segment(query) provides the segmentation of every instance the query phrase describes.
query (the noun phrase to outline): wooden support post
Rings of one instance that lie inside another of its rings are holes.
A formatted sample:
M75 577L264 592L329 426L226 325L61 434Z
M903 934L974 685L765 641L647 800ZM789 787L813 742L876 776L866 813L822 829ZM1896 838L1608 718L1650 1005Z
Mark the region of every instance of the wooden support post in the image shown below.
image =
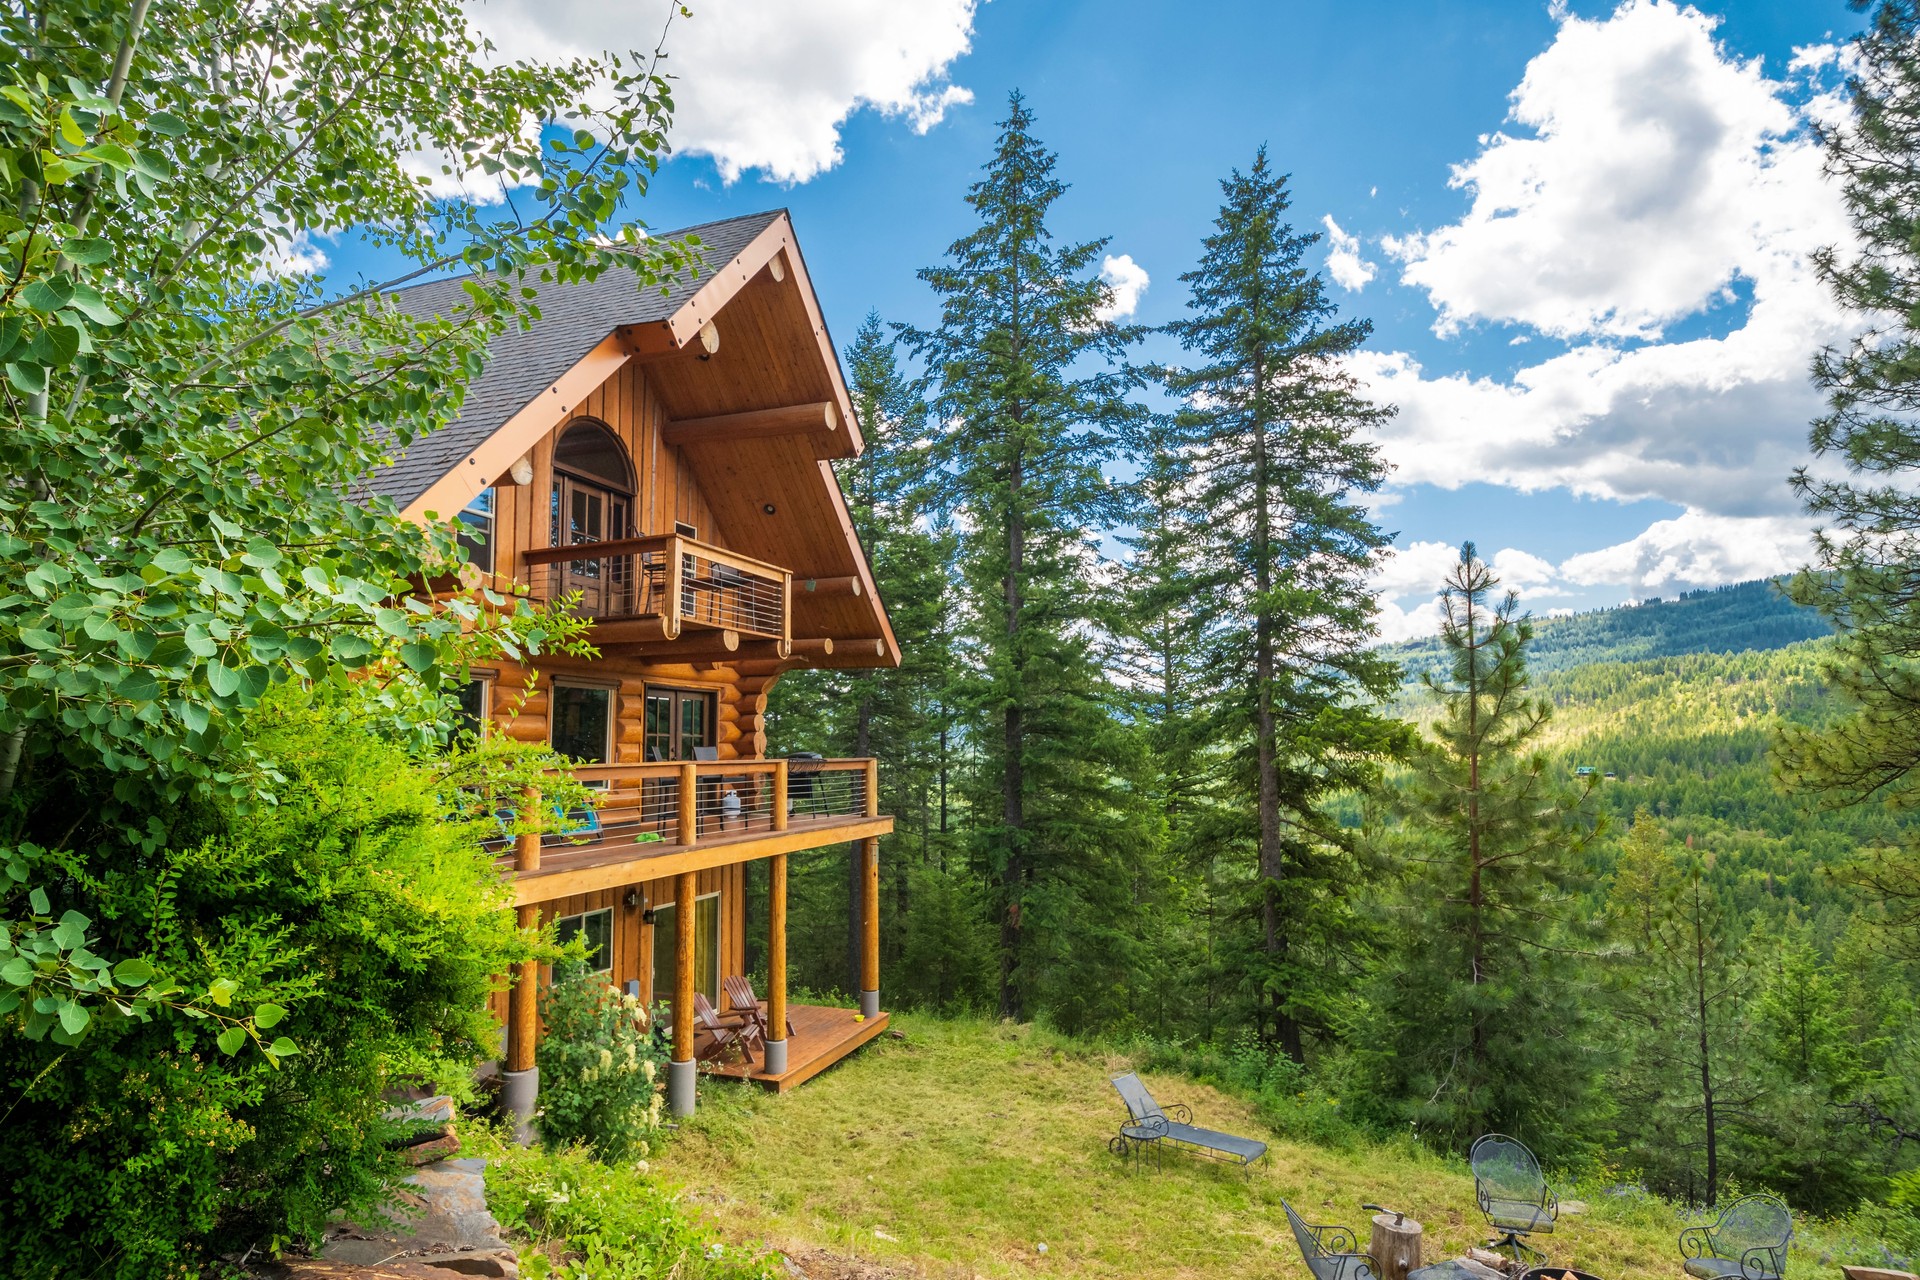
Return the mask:
M863 935L861 975L860 1012L867 1017L877 1016L879 1010L879 882L877 837L860 841L860 853L863 863Z
M784 759L774 761L772 788L772 828L776 833L788 830L789 786L788 762ZM784 875L784 855L779 855L783 877Z
M694 762L684 762L680 769L677 819L679 842L682 846L690 846L698 842L697 784L697 768Z
M1422 1267L1422 1224L1401 1214L1383 1212L1373 1215L1369 1251L1376 1263L1380 1280L1406 1280L1408 1273Z
M878 784L878 768L876 759L870 758L865 762L865 814L870 817L879 815L880 811Z
M691 1115L694 1109L695 1082L694 1045L694 972L697 883L697 873L685 872L676 877L674 980L672 1000L672 1058L669 1064L668 1093L669 1108L674 1115Z
M509 992L509 1001L503 1099L507 1113L514 1119L516 1141L529 1146L534 1138L532 1120L537 1109L538 1077L536 1052L539 1032L538 1005L539 963L529 959L519 965ZM540 834L537 830L518 834L515 843L515 874L527 874L538 870L540 863ZM523 794L523 821L535 820L539 814L540 796L538 790L530 787ZM538 926L539 907L527 904L518 909L518 922L523 929Z
M768 954L767 1037L764 1047L763 1071L769 1075L783 1074L788 1067L787 1014L787 902L788 855L776 854L769 861L769 921ZM784 770L776 774L776 795L784 800Z

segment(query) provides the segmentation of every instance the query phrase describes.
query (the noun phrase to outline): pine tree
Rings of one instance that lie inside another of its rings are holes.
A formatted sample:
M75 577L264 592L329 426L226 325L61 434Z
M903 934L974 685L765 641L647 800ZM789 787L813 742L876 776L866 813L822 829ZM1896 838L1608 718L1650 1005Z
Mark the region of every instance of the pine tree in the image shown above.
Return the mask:
M994 880L1000 935L1000 1013L1022 1018L1052 961L1079 975L1073 987L1083 995L1115 980L1126 902L1105 863L1130 836L1114 778L1120 749L1089 627L1094 599L1092 537L1113 505L1101 464L1111 455L1113 431L1133 414L1124 355L1133 334L1101 316L1112 295L1093 270L1105 240L1056 246L1046 219L1066 187L1055 175L1055 158L1032 134L1033 117L1015 92L991 161L966 197L980 225L949 248L945 263L919 272L942 300L939 326L905 331L932 380L941 509L957 517L959 564L974 676L968 695L981 760L974 831L978 852ZM1034 949L1034 925L1046 936L1047 962Z
M1851 78L1852 120L1822 127L1829 175L1840 182L1861 251L1857 255L1832 248L1815 255L1816 270L1841 305L1860 319L1863 331L1846 349L1824 349L1814 360L1812 376L1828 397L1828 410L1811 428L1814 457L1844 465L1850 478L1801 468L1792 479L1809 512L1828 525L1816 540L1817 571L1800 574L1791 587L1795 599L1825 612L1840 635L1827 673L1850 712L1821 728L1794 728L1783 732L1777 767L1788 782L1836 805L1882 802L1905 810L1920 798L1920 563L1920 426L1912 413L1920 392L1920 124L1920 2L1883 0L1854 46L1857 68ZM1920 950L1920 842L1910 835L1899 851L1870 857L1856 868L1866 890L1890 904Z
M1663 828L1642 808L1623 844L1607 909L1607 921L1615 948L1609 968L1610 1005L1624 1061L1612 1076L1617 1125L1657 1189L1714 1204L1721 1186L1728 1126L1751 1123L1761 1093L1746 1032L1749 973L1733 922L1697 864L1682 868Z
M1212 736L1225 744L1235 810L1253 821L1235 842L1251 845L1252 894L1260 934L1247 966L1265 1036L1296 1061L1304 1060L1304 1032L1326 1029L1342 988L1331 978L1364 925L1352 903L1352 834L1328 820L1321 804L1329 795L1367 783L1398 738L1397 728L1368 708L1398 686L1399 668L1373 652L1375 600L1367 582L1376 554L1389 543L1358 499L1381 485L1387 469L1367 435L1393 412L1364 398L1344 364L1371 332L1366 320L1340 320L1321 278L1303 259L1320 237L1291 227L1286 179L1272 172L1263 146L1247 173L1236 171L1221 184L1224 200L1196 268L1180 277L1190 288L1190 317L1167 326L1196 364L1167 373L1168 388L1184 400L1167 447L1177 459L1188 513L1181 587L1191 593L1192 631L1207 638L1209 659L1190 696L1206 703ZM1143 483L1162 483L1150 466Z
M1548 703L1529 697L1524 652L1533 629L1510 591L1499 605L1489 603L1499 580L1466 543L1442 593L1442 638L1453 664L1446 678L1429 673L1424 682L1439 704L1439 717L1412 756L1409 776L1398 790L1398 839L1408 879L1405 905L1396 924L1401 947L1381 970L1373 1039L1364 1046L1381 1096L1401 1100L1402 1115L1428 1137L1456 1150L1481 1133L1498 1130L1565 1149L1580 1142L1596 1066L1574 946L1576 928L1566 897L1579 856L1600 828L1585 812L1585 797L1570 792L1538 746L1551 714Z

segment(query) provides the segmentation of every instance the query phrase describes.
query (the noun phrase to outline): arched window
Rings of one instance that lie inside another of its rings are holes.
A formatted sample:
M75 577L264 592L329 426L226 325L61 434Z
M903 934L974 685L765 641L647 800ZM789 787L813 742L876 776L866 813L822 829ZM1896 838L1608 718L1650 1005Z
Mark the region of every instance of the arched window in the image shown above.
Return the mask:
M593 419L580 419L571 424L556 443L553 460L554 469L629 496L634 492L634 478L626 451L619 440L607 426Z
M634 486L631 466L621 442L604 424L585 418L570 425L557 442L554 450L550 546L575 545L621 539L631 535L630 516Z

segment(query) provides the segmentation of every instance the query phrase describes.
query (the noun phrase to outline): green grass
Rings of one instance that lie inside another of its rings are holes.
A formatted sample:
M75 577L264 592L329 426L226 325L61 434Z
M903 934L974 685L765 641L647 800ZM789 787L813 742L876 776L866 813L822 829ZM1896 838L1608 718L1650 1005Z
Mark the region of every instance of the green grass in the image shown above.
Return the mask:
M1424 1223L1427 1260L1456 1256L1485 1237L1464 1162L1444 1159L1411 1144L1331 1150L1272 1139L1246 1102L1181 1078L1147 1073L1147 1082L1163 1102L1186 1101L1202 1125L1271 1139L1273 1149L1252 1175L1192 1158L1169 1158L1160 1170L1129 1171L1105 1148L1122 1110L1107 1078L1130 1067L1128 1059L1032 1028L895 1015L903 1041L885 1037L789 1095L775 1096L738 1084L703 1084L700 1115L655 1160L656 1170L681 1183L729 1239L797 1249L823 1248L926 1276L1307 1277L1279 1203L1285 1196L1309 1222L1365 1227L1363 1200L1387 1204ZM1547 1248L1554 1259L1614 1280L1681 1276L1674 1240L1683 1219L1673 1207L1650 1197L1562 1186L1562 1200L1584 1199L1588 1208L1565 1216ZM1838 1248L1817 1232L1790 1263L1789 1277L1832 1274L1821 1261L1878 1257L1870 1244Z

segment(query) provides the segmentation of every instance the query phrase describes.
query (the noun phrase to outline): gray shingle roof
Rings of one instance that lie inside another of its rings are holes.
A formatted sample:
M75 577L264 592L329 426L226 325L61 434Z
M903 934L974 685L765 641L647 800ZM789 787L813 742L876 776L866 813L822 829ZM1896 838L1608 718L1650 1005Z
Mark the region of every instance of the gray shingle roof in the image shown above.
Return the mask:
M698 236L705 267L697 276L676 278L663 294L658 287L642 289L628 271L608 270L590 283L537 285L541 318L528 329L512 328L494 339L482 374L470 384L459 418L415 441L397 460L369 476L365 486L404 509L587 354L617 326L663 321L678 311L716 271L737 256L784 211L777 210L732 218L654 235L656 241ZM418 284L395 292L395 301L409 312L421 316L450 313L466 300L458 277Z

